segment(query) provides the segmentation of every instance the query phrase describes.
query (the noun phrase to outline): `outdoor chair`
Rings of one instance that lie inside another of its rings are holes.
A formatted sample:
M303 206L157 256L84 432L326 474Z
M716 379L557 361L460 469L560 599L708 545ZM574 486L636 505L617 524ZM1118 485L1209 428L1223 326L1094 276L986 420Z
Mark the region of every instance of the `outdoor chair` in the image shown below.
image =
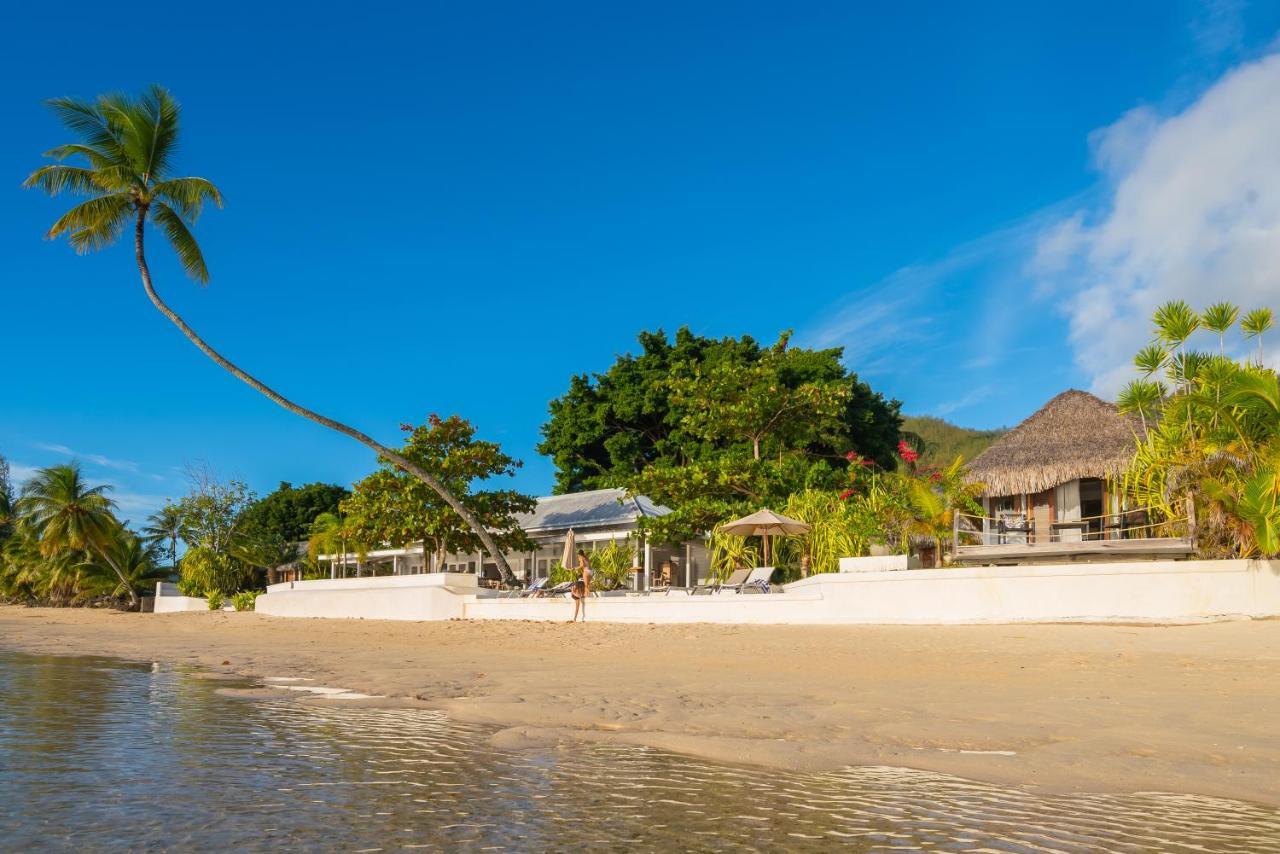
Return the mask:
M515 590L512 592L521 598L534 597L544 595L546 586L550 578L545 576L535 580L527 587L521 590Z
M772 576L776 572L776 567L758 567L749 571L748 577L736 588L735 592L744 593L753 590L760 593L769 593Z
M712 584L708 592L713 593L728 589L737 592L746 581L753 570L747 569L738 569L733 572L725 581Z

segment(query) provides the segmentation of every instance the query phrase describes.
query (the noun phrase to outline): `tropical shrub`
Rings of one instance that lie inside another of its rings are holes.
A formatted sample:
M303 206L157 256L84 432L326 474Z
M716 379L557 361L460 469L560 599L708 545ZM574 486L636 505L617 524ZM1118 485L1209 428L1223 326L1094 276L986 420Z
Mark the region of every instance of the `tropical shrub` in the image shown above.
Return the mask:
M206 595L207 608L211 611L219 610L223 607L225 600L224 594L218 591L209 591Z
M237 612L253 611L255 607L256 598L260 595L262 591L241 591L231 595L231 601L234 608Z
M1248 312L1240 322L1245 348L1257 341L1256 359L1229 357L1226 337L1240 313L1233 305L1219 302L1198 316L1184 301L1174 301L1161 306L1154 315L1154 340L1134 357L1139 376L1117 398L1121 411L1137 416L1143 426L1134 458L1123 479L1123 489L1131 501L1151 513L1155 535L1185 535L1190 511L1194 516L1195 543L1199 556L1211 558L1280 556L1280 383L1274 370L1263 365L1262 335L1273 325L1269 308ZM1200 327L1217 335L1218 353L1188 349L1189 340Z
M554 560L551 565L548 574L548 585L553 586L577 579L580 574L573 568L566 567L558 560Z
M622 541L611 541L606 545L590 553L590 559L593 571L593 584L604 590L620 589L629 587L635 560L634 543L629 539Z
M822 490L807 490L792 495L781 511L783 515L810 524L810 530L803 535L778 539L778 564L797 566L800 576L838 571L840 557L860 555L865 553L875 532L866 514L858 512L858 507L834 492Z
M208 547L198 546L189 549L180 562L180 591L237 590L250 580L252 569L231 555L217 552ZM189 591L186 595L197 595Z

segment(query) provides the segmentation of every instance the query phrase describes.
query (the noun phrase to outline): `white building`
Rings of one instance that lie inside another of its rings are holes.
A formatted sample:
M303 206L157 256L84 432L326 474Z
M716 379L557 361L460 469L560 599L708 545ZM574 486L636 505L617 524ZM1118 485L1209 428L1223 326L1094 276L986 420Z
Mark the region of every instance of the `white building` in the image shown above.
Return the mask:
M537 547L531 551L504 554L516 577L527 583L547 575L553 563L562 557L566 536L572 528L578 547L590 551L615 542L629 542L635 551L636 584L641 590L665 581L676 586L690 586L709 575L709 556L703 540L674 545L656 544L641 537L638 530L641 518L664 516L672 511L643 496L629 497L623 489L614 488L538 498L534 512L520 517L520 525ZM421 542L403 547L371 550L359 561L356 555L322 555L320 559L333 562L335 576L419 574L430 571L431 555L424 556ZM485 581L496 581L499 577L497 565L483 552L449 554L445 559L445 572L479 573Z

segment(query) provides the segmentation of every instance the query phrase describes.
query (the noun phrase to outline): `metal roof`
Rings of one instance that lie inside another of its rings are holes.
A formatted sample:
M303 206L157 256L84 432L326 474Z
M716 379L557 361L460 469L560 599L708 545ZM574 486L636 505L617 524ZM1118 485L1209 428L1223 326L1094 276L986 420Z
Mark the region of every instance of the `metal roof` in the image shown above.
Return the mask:
M625 490L620 487L537 498L537 508L532 513L517 517L521 528L531 533L573 528L579 530L610 527L633 528L641 517L663 516L673 512L668 508L657 504L644 496L628 497Z

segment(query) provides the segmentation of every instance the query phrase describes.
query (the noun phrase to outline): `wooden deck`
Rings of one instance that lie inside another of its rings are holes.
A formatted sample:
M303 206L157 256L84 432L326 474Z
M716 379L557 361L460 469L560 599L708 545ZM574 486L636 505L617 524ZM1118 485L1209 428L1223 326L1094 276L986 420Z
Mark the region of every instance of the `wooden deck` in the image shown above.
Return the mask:
M1138 538L1133 539L1099 540L1076 542L1021 543L994 545L960 545L952 561L957 564L984 565L1007 565L1080 562L1102 562L1132 560L1179 559L1190 557L1195 551L1191 538Z

